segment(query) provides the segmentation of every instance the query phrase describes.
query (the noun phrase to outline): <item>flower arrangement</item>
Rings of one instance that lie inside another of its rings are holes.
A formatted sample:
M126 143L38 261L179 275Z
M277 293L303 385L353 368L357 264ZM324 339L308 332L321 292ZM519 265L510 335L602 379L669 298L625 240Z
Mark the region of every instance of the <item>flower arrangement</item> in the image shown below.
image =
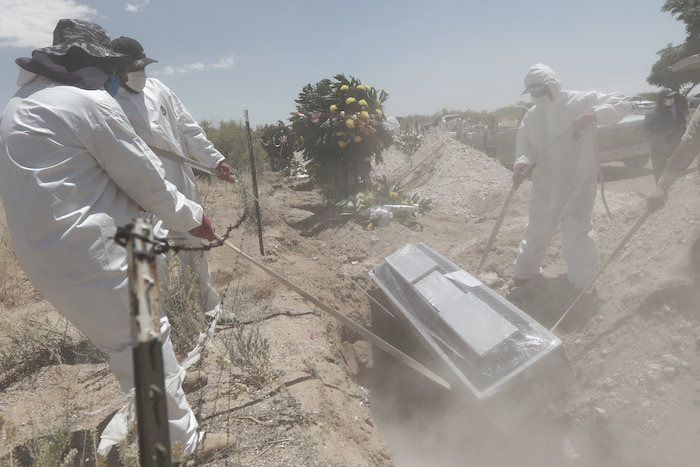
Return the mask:
M337 203L341 216L354 218L365 224L369 231L375 227L369 215L373 207L386 206L394 207L401 206L412 207L416 209L394 209L392 213L393 219L409 227L414 227L418 225L418 220L420 216L431 210L433 201L429 198L422 198L417 194L410 195L395 185L391 185L385 176L375 184L365 190L349 196Z
M358 79L339 74L333 80L325 79L314 85L306 85L296 100L297 110L290 119L297 150L303 151L303 158L309 161L307 168L310 174L318 183L324 195L330 200L337 201L369 184L372 161L381 162L383 149L392 144L392 137L384 127L383 123L386 118L382 105L388 97L387 92L362 84Z

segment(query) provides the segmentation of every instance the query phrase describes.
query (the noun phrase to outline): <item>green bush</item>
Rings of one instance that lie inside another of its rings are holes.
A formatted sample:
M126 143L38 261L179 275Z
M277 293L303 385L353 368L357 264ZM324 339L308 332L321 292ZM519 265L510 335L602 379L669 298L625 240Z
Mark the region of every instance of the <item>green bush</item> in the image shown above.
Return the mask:
M307 84L297 98L297 113L290 118L296 148L304 153L304 159L308 161L307 169L327 199L336 202L369 184L372 158L377 162L382 161L381 151L392 143L392 138L382 124L385 119L382 103L389 97L385 91L362 85L358 79L338 74L333 80L325 79L313 85Z
M282 172L292 165L294 154L290 133L290 129L279 120L275 125L265 125L259 133L262 147L266 154L271 170L278 172Z

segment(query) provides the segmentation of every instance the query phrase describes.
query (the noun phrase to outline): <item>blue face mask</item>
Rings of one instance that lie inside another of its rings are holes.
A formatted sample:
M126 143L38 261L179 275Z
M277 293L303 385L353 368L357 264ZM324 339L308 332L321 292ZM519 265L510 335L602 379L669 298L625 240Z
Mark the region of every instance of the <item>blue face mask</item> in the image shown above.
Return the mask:
M106 89L111 96L115 96L116 95L118 91L120 86L120 82L118 78L115 74L110 74L107 81L106 80L105 87Z

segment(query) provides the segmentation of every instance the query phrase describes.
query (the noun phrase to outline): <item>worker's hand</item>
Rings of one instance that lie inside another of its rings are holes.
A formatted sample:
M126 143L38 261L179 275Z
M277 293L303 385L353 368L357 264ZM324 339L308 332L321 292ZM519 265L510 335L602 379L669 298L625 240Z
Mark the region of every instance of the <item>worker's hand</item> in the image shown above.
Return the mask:
M513 188L517 190L525 179L526 179L529 171L530 165L525 162L517 162L514 167L513 176Z
M204 240L212 241L216 240L215 230L213 226L210 218L204 214L202 216L202 221L201 225L190 230L189 231L190 234L196 237L206 239Z
M655 211L662 208L665 204L667 200L667 192L666 192L659 188L657 188L654 194L650 195L647 199L647 208L652 211Z
M222 180L226 181L233 184L236 180L231 166L224 161L221 161L218 165L216 169L218 173L217 177Z
M576 117L572 123L572 129L577 130L586 130L595 126L597 122L597 118L595 112L592 108L588 108L583 113Z

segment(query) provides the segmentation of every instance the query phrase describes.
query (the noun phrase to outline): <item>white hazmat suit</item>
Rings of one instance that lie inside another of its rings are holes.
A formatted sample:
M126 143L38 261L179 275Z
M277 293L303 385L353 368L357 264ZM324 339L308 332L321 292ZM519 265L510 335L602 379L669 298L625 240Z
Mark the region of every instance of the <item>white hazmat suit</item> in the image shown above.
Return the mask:
M591 217L596 195L598 170L597 137L595 126L586 130L572 130L572 124L577 117L587 111L593 110L598 125L614 124L626 116L633 108L624 95L618 93L606 94L595 91L586 92L561 90L561 85L554 72L546 65L538 64L531 67L525 78L525 85L529 90L538 85L545 85L552 95L535 98L535 105L524 116L516 138L516 166L524 163L534 168L532 176L533 180L528 222L515 264L515 278L526 280L536 277L539 273L546 250L560 223L563 254L567 265L568 278L575 288L583 289L596 271L598 256Z
M142 92L133 93L121 87L115 97L129 118L136 132L159 156L165 170L165 178L176 186L188 199L199 202L200 198L194 173L190 167L162 156L163 151L184 159L191 158L213 169L225 158L207 138L205 133L186 110L175 94L166 86L157 79L147 78L145 87ZM182 271L189 270L198 280L200 293L205 299L205 312L207 316L216 317L220 306L220 297L211 284L207 251L182 251L178 253ZM185 239L185 245L198 247L202 245L201 239L193 236L165 220L161 219L172 237ZM167 260L161 269L160 277L166 280Z
M202 208L177 191L175 186L164 180L161 162L137 135L117 102L105 90L87 90L59 83L23 70L19 89L0 117L0 192L15 253L28 277L40 293L63 315L86 335L99 349L107 354L112 369L124 391L131 391L134 383L126 250L113 241L117 226L126 226L138 214L137 204L156 214L174 228L185 231L198 227L202 221ZM184 372L178 364L169 337L167 319L162 319L163 350L171 443L181 442L186 452L193 452L198 440L197 422L181 388Z

